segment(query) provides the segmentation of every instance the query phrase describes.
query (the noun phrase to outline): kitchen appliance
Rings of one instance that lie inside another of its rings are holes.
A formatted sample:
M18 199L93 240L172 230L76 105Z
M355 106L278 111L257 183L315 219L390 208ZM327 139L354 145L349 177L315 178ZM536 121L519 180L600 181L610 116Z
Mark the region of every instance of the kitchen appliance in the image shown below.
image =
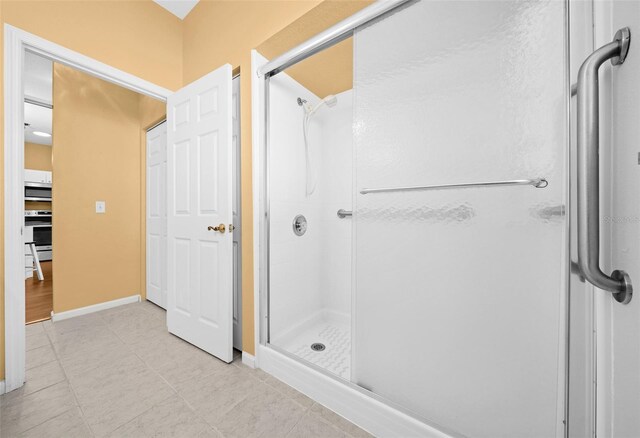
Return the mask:
M29 182L25 181L24 193L25 201L29 201L52 202L52 183L47 183Z
M40 261L47 261L52 260L52 215L50 210L25 210L25 226L27 229L26 235L32 236L31 238L35 243L36 248Z

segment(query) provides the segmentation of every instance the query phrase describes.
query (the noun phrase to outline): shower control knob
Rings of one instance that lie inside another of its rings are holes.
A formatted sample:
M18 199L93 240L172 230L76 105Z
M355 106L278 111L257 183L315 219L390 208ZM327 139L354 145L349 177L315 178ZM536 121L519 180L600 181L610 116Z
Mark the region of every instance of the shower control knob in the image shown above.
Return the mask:
M217 226L208 226L208 230L211 231L216 231L222 233L224 233L226 229L226 227L224 224L220 224Z

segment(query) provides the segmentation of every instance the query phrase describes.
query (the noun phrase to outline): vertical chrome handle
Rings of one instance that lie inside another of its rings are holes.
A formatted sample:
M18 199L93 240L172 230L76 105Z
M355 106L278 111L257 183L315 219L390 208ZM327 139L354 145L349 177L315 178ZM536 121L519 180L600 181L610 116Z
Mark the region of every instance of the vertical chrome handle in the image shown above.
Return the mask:
M600 66L610 58L613 65L618 65L623 63L628 53L630 37L629 27L617 31L613 41L596 50L583 62L578 74L577 97L577 145L578 167L577 181L578 207L578 260L580 268L585 278L596 287L611 292L617 301L626 304L631 300L633 291L630 279L627 273L621 270L615 270L609 277L601 271L599 263L600 239L599 182L599 104L598 71Z

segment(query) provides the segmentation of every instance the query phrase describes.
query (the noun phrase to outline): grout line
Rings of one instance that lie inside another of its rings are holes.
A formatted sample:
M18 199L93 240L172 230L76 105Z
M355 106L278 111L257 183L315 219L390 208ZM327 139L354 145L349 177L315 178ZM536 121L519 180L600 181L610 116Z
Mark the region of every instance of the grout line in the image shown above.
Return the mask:
M311 412L307 409L308 410L304 410L302 414L291 428L290 430L285 433L285 438L289 437L292 435L291 434L295 428L302 420L305 417Z
M141 361L147 369L159 376L176 395L177 391L158 373L141 357L134 351L132 347L123 340L112 328L106 319L105 315L97 312L98 315L104 323L105 328L109 331L121 342L125 349L131 353ZM108 433L113 433L121 427L135 420L152 409L156 407L156 405L169 399L172 396L170 395L155 404L149 407L149 408L130 420L120 425L110 432ZM122 311L132 307L128 306L118 306L122 309L108 314L112 315L120 313ZM134 305L138 303L130 303Z
M93 430L88 423L85 417L83 408L80 403L75 390L68 376L64 366L56 350L53 346L53 344L50 339L52 349L54 350L54 353L61 369L65 377L65 380L74 398L77 407L80 412L82 420L90 434L95 437ZM54 324L53 320L51 323Z
M86 421L83 411L73 387L70 381L58 354L49 335L43 324L43 329L47 338L49 345L53 351L55 358L55 360L58 364L64 376L64 380L48 386L32 393L27 395L35 394L45 389L61 383L66 383L75 401L75 406L54 417L49 418L38 424L24 431L25 432L41 425L48 421L58 417L68 412L74 408L78 408L80 412L82 420L91 435L95 436L92 430ZM21 397L25 397L23 394Z
M158 376L161 380L167 384L171 389L174 393L191 411L196 417L203 421L203 423L213 429L217 432L222 436L222 434L218 428L211 424L197 412L194 406L179 393L175 387L154 368L146 361L139 355L134 351L132 347L128 345L119 337L118 337L133 354L141 360L150 371ZM149 410L156 406L154 404ZM168 397L162 401L166 401L169 397ZM181 339L182 342L188 343ZM138 418L141 414L133 419ZM118 336L116 332L113 333Z

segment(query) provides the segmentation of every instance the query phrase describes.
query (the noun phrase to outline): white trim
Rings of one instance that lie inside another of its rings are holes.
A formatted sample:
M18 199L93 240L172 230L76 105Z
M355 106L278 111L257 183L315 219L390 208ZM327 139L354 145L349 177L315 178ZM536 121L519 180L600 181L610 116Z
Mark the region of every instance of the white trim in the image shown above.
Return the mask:
M255 356L252 355L246 352L242 352L242 363L247 366L255 370L256 366Z
M25 320L23 248L22 238L24 211L23 192L24 144L23 111L23 59L25 50L36 53L91 75L142 94L164 101L173 92L150 82L7 24L4 24L4 170L4 211L5 217L4 240L5 260L4 264L5 280L5 385L8 392L23 386L25 376Z
M128 304L139 302L141 301L141 295L134 295L122 298L92 305L58 313L51 312L51 321L56 322L75 317L101 311Z
M451 436L418 420L342 383L296 361L268 347L258 346L260 358L260 368L287 384L291 386L377 437L418 436L422 437L445 438Z
M5 384L5 380L0 380L0 395L5 394L5 390L6 388Z
M260 192L260 181L262 161L261 154L262 134L264 127L264 119L260 117L261 113L261 105L263 105L263 88L264 80L251 79L252 139L252 180L253 184L252 188L253 198L253 241L254 293L254 333L255 365L259 368L260 360L259 353L261 320L260 315L260 263L261 259L260 252L260 244L261 236L260 229L261 223ZM251 56L252 60L251 65L251 71L255 71L258 67L266 62L266 59L255 50L251 50Z

